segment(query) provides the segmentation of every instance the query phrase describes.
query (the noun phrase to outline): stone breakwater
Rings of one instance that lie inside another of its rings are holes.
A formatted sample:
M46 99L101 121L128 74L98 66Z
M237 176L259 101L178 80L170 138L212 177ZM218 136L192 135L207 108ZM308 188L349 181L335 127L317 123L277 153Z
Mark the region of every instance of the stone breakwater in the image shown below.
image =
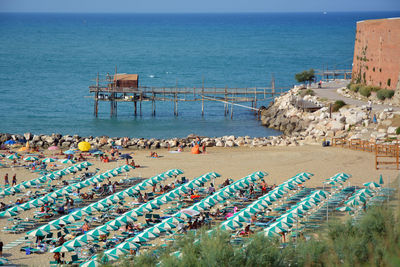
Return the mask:
M370 114L368 114L367 106L351 106L347 105L334 112L329 112L329 106L334 102L324 99L319 99L315 96L308 95L301 97L301 89L296 87L287 92L287 94L278 97L271 106L261 112L261 120L263 125L282 131L285 135L280 137L283 143L287 142L297 144L320 144L324 139L327 140L336 137L351 139L358 138L371 141L376 139L397 138L396 130L400 125L400 112L395 112L391 107L382 111L374 111ZM322 108L314 112L308 112L296 107L294 103L299 100L312 102ZM376 120L374 123L372 119L375 116Z
M8 140L23 141L23 142L27 141L33 147L47 148L51 146L58 146L64 149L68 149L72 147L77 147L79 142L86 141L92 145L92 148L107 149L113 145L131 149L148 149L171 148L175 148L179 146L185 147L189 147L197 136L193 135L190 135L185 138L159 139L150 139L121 137L115 137L111 138L106 136L96 137L91 136L87 137L81 137L77 135L63 135L59 134L43 135L34 135L30 133L26 133L22 135L14 134L0 133L0 145L3 144ZM227 136L214 138L204 137L200 137L201 141L208 147L234 147L238 146L259 147L276 144L279 137L264 137L252 138L248 136L243 137Z

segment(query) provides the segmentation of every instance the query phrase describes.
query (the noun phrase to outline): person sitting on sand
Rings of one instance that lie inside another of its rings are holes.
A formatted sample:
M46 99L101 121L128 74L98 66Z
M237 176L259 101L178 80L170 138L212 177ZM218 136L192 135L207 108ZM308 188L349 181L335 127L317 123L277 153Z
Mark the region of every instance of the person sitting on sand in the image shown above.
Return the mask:
M150 153L150 157L154 158L158 158L159 157L157 153L152 151Z

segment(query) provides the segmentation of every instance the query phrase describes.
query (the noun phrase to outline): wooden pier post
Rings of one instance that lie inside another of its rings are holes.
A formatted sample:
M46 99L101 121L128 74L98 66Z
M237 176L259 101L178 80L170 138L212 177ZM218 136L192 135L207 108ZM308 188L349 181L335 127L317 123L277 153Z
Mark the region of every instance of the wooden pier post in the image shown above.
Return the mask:
M99 87L99 73L97 74L96 85L95 101L94 108L94 113L95 117L98 117L98 103Z
M134 115L136 118L137 114L137 102L138 101L134 100Z
M231 119L233 119L233 100L231 103Z

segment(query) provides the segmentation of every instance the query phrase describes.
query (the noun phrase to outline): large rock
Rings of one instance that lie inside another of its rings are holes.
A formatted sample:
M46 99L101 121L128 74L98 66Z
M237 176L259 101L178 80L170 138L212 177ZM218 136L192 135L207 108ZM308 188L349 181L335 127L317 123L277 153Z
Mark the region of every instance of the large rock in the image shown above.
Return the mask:
M328 128L333 131L339 131L344 129L345 127L346 126L342 123L338 121L334 120L330 121L327 125Z
M355 114L351 114L346 117L346 124L353 125L357 124L361 122L362 122L363 118L362 116L356 113Z
M396 134L396 130L397 128L392 126L390 127L388 127L387 132L389 134Z

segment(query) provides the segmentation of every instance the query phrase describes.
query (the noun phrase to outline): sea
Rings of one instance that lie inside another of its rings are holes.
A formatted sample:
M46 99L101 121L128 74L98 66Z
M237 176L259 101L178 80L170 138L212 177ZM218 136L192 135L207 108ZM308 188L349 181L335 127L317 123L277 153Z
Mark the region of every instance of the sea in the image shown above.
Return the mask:
M213 137L228 135L256 137L278 135L278 131L263 127L251 111L235 106L233 119L224 115L224 104L217 102L205 102L205 113L203 118L200 102L179 103L179 117L173 116L173 102L158 102L156 117L151 116L151 102L143 103L141 116L134 116L132 103L122 103L118 105L118 117L110 118L110 103L100 103L98 119L93 116L93 101L87 87L94 83L98 72L103 78L106 73L114 73L116 67L119 73L138 73L141 86L163 86L200 87L204 83L205 87L269 87L274 76L276 87L289 87L296 83L294 76L297 72L312 68L316 69L325 68L350 69L352 64L356 24L359 20L393 17L399 17L399 12L329 13L262 13L240 14L104 14L0 13L0 132L46 134L56 133L86 136L96 136L105 135L115 137L161 138L184 137L190 134ZM259 101L257 106L268 105L268 101Z

